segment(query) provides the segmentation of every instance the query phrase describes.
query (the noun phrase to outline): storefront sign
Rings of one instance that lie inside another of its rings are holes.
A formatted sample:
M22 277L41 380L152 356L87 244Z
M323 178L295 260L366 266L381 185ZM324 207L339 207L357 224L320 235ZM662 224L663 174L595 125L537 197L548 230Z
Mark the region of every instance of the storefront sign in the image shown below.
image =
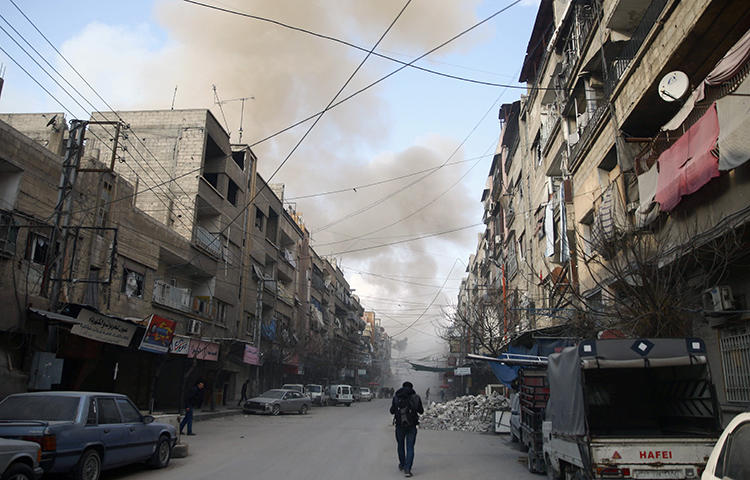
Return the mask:
M188 354L188 358L194 358L201 360L217 361L219 354L219 344L211 342L195 339L191 339L190 342Z
M76 318L79 323L72 327L71 333L98 341L127 347L135 333L137 327L133 324L111 317L106 316L84 308L82 308Z
M175 330L176 322L156 315L152 315L139 348L141 350L162 354L168 352Z
M454 376L466 376L471 375L471 367L459 367L454 369Z
M169 350L170 353L180 355L187 355L189 351L190 337L182 336L178 335L174 335L172 339L171 344Z
M243 362L247 364L254 365L261 365L260 360L260 356L258 348L245 344L244 349Z
M366 375L366 369L358 369L358 375L362 376Z

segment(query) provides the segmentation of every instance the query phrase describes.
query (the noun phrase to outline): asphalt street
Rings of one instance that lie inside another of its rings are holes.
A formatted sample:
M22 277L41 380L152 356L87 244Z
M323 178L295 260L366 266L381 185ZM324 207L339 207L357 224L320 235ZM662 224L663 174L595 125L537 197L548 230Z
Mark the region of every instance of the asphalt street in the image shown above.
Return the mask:
M378 480L404 478L397 468L394 431L388 411L389 400L375 400L348 406L316 408L306 415L288 414L277 417L254 415L238 415L194 423L195 437L182 437L190 446L190 456L182 459L173 459L169 467L163 470L150 470L142 466L132 466L103 473L103 480L136 478L170 480L202 479L305 480ZM503 435L442 431L419 430L413 471L415 477L442 480L468 479L477 480L487 479L540 480L541 476L530 474L525 467L525 456Z

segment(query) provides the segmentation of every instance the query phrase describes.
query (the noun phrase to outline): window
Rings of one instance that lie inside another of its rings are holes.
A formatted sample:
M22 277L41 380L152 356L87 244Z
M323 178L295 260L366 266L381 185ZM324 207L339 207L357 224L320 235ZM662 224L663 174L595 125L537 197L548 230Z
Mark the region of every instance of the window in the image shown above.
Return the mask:
M750 450L750 423L746 422L738 426L730 435L727 439L728 451L725 460L723 472L724 478L736 479L737 480L750 478L750 462L746 461L747 454Z
M746 360L750 354L750 331L744 330L740 330L730 334L724 334L720 340L720 347L722 358L722 365L724 373L724 379L726 395L729 402L740 402L744 403L750 401L750 377L748 374L748 365Z
M125 267L123 269L123 276L121 292L125 294L127 297L136 298L143 298L144 284L144 276L143 274Z
M256 206L255 225L255 226L258 230L263 231L264 227L264 222L265 216L262 211L258 208Z
M217 300L216 301L216 321L222 324L226 322L227 313L229 305L227 303Z
M237 206L237 198L239 189L238 185L233 182L234 181L229 180L228 183L227 199L233 206Z
M105 180L103 183L101 192L98 200L97 200L95 225L98 227L105 227L108 220L110 203L111 202L112 184Z
M33 232L31 232L28 237L25 258L31 262L43 265L46 264L46 259L48 252L49 240L46 236Z
M99 420L98 424L112 424L121 423L120 415L115 404L114 398L97 398L97 407Z
M239 168L244 171L245 157L245 152L243 151L235 151L237 152L232 152L232 158Z
M523 262L525 258L526 251L525 246L525 235L523 232L519 237L519 258L521 262Z
M98 308L99 292L99 280L100 268L92 266L89 269L88 284L87 282L86 289L84 299L84 303Z
M94 399L90 399L87 418L87 425L96 425L97 423L97 418L96 403Z
M123 423L138 423L142 421L140 413L127 399L123 398L117 398L116 402L120 410L121 416L122 414Z
M592 240L593 242L592 234L592 230L594 219L594 213L592 208L580 221L581 227L581 238L584 261L593 255Z
M15 255L16 249L16 243L18 232L18 227L11 214L3 212L4 213L0 213L0 253L6 254L11 256Z
M203 177L213 188L218 190L218 174L214 173L203 173Z

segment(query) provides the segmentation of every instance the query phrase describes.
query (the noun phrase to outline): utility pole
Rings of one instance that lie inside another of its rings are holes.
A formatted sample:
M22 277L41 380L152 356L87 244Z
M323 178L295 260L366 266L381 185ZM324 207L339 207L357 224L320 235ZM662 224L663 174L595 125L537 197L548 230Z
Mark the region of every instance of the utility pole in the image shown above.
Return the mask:
M257 327L255 333L255 344L258 351L258 362L262 364L261 359L262 317L262 313L263 307L262 302L262 298L264 286L264 279L261 275L258 279L256 301L256 317ZM256 365L256 377L255 381L256 385L256 394L260 394L260 373L261 365Z
M66 255L68 232L70 221L73 196L72 192L76 182L83 146L87 122L79 120L71 120L70 125L69 136L62 166L62 170L58 188L58 198L55 209L55 222L49 240L44 277L42 284L42 295L49 293L49 311L57 311L61 289L61 285ZM59 252L56 246L59 239L60 247Z

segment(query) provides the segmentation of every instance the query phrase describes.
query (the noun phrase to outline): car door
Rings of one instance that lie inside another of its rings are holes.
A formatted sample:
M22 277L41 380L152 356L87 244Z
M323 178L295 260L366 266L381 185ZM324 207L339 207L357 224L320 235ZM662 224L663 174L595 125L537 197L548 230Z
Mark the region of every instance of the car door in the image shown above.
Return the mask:
M103 461L103 467L107 468L127 463L127 454L126 450L128 445L129 433L127 428L122 422L120 414L113 397L97 397L96 402L98 417L98 426L100 433L100 438L105 450Z
M127 398L117 397L115 401L119 409L123 424L123 427L127 429L128 440L125 449L125 461L132 462L141 461L149 457L153 452L154 445L157 440L152 430L149 426L143 423L141 414L135 406Z
M293 407L293 399L295 392L288 391L284 394L281 400L281 411L286 412L292 411Z

